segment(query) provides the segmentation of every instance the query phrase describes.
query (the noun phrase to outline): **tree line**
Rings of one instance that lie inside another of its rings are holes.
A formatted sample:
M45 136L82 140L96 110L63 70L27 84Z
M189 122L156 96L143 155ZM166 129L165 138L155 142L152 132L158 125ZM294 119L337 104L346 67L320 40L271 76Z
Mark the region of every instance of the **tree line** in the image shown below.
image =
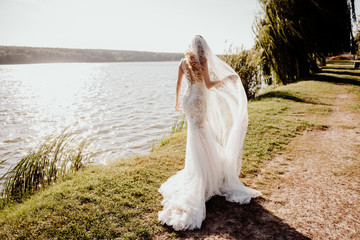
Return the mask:
M255 24L256 42L256 48L260 55L260 64L265 75L271 76L274 80L285 84L293 82L318 70L318 65L325 64L325 58L329 56L345 52L351 52L355 53L357 48L352 31L352 24L356 22L355 5L354 0L259 0L262 8L262 15L259 16Z
M356 53L360 39L360 30L354 38L352 31L352 25L356 22L355 5L354 0L258 0L260 4L261 9L254 23L253 28L256 38L255 46L251 49L246 49L232 46L221 56L240 76L248 98L254 98L263 81L269 84L276 83L289 84L320 70L319 66L326 64L325 58L331 56L346 52ZM360 21L358 28L360 28Z
M128 62L151 61L179 61L184 55L180 53L163 53L157 52L137 51L115 50L87 49L50 48L32 47L8 46L0 46L0 64L16 64L39 63L50 63L73 62Z

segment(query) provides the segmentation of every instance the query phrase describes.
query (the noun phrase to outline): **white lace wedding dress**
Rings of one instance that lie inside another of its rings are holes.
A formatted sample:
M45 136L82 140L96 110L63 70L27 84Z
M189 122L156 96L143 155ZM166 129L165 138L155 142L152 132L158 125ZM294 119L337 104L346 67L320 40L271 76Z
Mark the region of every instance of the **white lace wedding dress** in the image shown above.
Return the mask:
M185 168L167 180L161 187L159 191L164 197L162 204L164 208L159 214L159 220L164 224L171 226L176 230L180 230L200 228L205 216L205 202L215 195L225 196L227 200L240 203L240 204L249 203L251 198L261 195L257 191L244 186L236 173L235 177L232 173L225 177L224 161L221 161L223 146L220 145L215 133L216 129L211 129L207 117L207 106L208 90L202 80L194 83L189 82L189 74L185 66L185 60L182 60L183 70L188 81L188 88L185 96L183 100L183 107L188 119L187 140L185 164Z
M226 78L231 74L238 77L234 71L225 63L212 54L205 41L201 42L205 49L207 56L211 78L214 82L221 77L222 83L214 88L208 89L201 78L194 82L190 81L193 74L184 58L180 64L188 83L188 88L183 99L183 106L188 122L185 167L160 186L159 192L163 195L163 210L158 213L158 217L162 224L167 224L177 230L189 230L200 228L205 216L205 202L215 195L225 196L228 201L244 204L249 203L252 198L259 196L260 192L244 186L238 177L241 169L241 153L248 122L246 96L240 80L234 81ZM223 77L220 71L224 72Z

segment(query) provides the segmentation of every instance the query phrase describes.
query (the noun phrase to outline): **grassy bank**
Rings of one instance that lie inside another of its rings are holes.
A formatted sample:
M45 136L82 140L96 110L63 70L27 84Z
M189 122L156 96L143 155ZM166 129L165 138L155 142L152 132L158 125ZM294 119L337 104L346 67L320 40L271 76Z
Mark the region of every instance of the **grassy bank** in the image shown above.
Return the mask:
M155 235L165 233L169 237L175 237L182 233L173 232L170 228L163 227L157 220L157 213L161 208L161 197L157 190L163 182L177 171L183 168L186 142L186 131L169 136L149 154L140 156L135 156L125 159L117 159L105 166L92 166L82 171L68 175L65 179L55 185L40 191L20 204L11 205L0 211L0 239L30 238L85 239L149 239ZM259 190L263 190L261 184L252 180L263 164L275 154L280 152L294 136L309 128L326 128L326 123L322 119L331 112L330 106L339 87L360 94L359 81L357 75L349 75L348 79L344 74L340 76L334 71L317 75L303 81L274 89L264 93L249 103L249 127L244 147L243 166L241 177L245 183ZM348 106L356 111L357 106Z

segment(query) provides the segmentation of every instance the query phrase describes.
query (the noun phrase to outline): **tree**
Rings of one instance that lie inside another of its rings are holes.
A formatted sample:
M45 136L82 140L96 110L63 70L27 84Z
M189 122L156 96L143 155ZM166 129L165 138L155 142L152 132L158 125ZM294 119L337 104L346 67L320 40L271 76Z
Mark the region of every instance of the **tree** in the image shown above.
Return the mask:
M285 84L296 81L300 78L318 70L316 61L321 60L330 55L355 49L354 38L352 34L352 20L355 20L355 13L354 0L259 0L261 4L263 12L263 16L258 19L255 25L255 31L257 39L256 48L262 52L262 64L264 72L274 77L276 81L280 81Z

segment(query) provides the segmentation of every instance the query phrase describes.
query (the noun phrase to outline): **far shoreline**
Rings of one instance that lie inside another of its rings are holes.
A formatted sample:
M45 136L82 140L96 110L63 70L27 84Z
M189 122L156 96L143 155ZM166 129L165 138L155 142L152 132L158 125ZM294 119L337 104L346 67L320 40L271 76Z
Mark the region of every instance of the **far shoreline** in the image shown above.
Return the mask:
M95 62L97 61L91 62L84 62L86 61L80 62L70 62L72 61L66 62L42 62L24 63L0 63L0 66L4 66L23 65L28 65L47 64L69 64L74 63L72 64L76 64L99 63L152 63L171 62L177 62L181 60L164 60L162 61L113 61Z
M178 61L183 58L184 54L182 53L155 52L143 51L116 50L96 49L83 49L61 48L24 47L14 46L0 46L0 65L26 64L51 63L97 63L120 62L159 62Z

